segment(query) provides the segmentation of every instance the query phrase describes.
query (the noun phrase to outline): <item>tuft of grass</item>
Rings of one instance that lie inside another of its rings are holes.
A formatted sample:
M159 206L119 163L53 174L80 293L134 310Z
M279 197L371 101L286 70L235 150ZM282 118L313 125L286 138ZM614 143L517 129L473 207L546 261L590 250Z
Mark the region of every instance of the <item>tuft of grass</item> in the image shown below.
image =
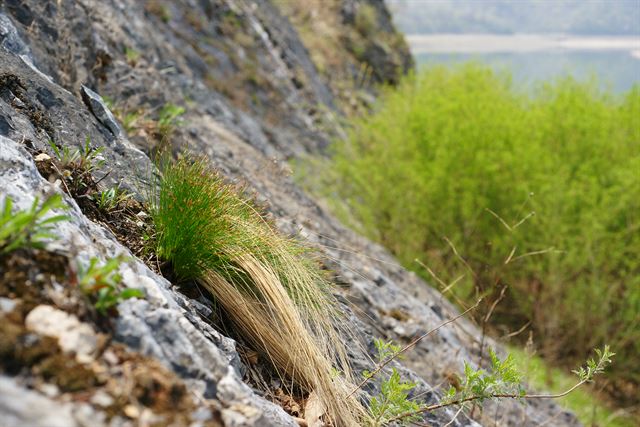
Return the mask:
M335 143L333 165L309 175L322 179L325 195L343 205L342 218L387 247L407 266L431 281L431 275L414 263L417 258L434 271L453 299L467 303L508 284L504 303L497 305L492 324L515 331L529 321L543 356L571 367L593 348L609 342L619 355L610 375L623 389L640 383L640 369L635 356L640 353L640 259L640 179L640 85L620 97L601 91L596 81L580 82L567 78L539 86L533 94L514 91L508 75L497 74L487 67L472 64L452 69L436 67L406 79L397 90L386 90L373 114L354 120L348 139ZM637 397L618 395L637 402Z
M47 213L54 209L65 209L66 205L63 203L62 198L58 193L49 197L41 204L37 196L28 210L13 212L13 201L9 196L5 197L4 203L0 215L0 256L21 248L28 248L43 249L47 240L56 237L52 232L55 223L68 220L68 216L64 215L58 215L46 217Z
M174 162L164 162L157 196L152 201L151 214L156 230L153 246L160 259L170 262L178 276L184 279L195 279L210 292L224 309L238 332L269 359L281 375L289 378L308 391L316 392L327 409L327 415L335 425L356 425L365 415L364 409L355 398L349 397L351 375L343 344L336 331L339 315L329 285L309 249L297 241L280 235L266 219L265 213L241 195L242 191L228 184L202 159L184 157ZM346 375L339 378L332 375L335 363Z

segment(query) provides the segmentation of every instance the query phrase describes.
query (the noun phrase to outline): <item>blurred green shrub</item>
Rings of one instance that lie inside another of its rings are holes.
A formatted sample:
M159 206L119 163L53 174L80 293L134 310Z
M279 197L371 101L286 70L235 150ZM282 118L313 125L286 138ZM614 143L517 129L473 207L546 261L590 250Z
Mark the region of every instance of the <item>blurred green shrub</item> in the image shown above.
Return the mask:
M324 194L342 207L337 213L358 229L388 247L404 264L433 282L433 278L415 260L429 267L455 301L474 301L478 293L488 294L508 285L507 300L498 305L492 319L494 326L514 331L530 320L541 354L570 366L587 355L592 348L609 343L620 355L611 377L640 384L640 366L634 358L640 351L640 86L620 97L599 89L598 81L580 82L567 78L541 85L532 93L520 93L512 87L510 77L474 63L457 68L429 68L419 75L408 77L397 89L385 91L374 113L354 120L348 140L336 143L332 166L322 175Z

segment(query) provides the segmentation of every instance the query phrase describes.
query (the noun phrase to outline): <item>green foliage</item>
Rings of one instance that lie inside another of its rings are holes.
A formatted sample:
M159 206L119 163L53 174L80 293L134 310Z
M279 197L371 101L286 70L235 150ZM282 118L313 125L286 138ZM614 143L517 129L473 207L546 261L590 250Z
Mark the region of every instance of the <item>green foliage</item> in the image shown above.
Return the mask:
M233 283L247 284L247 278L235 264L234 259L243 254L248 254L268 264L273 271L292 294L293 299L299 301L306 298L303 290L294 291L292 278L303 274L315 278L306 287L326 284L309 249L296 241L277 235L262 209L242 195L243 189L224 182L223 178L210 168L206 160L183 157L175 162L167 161L160 165L162 175L157 196L152 201L150 212L157 233L150 242L160 258L171 262L178 276L184 279L200 278L208 270L216 271ZM307 304L317 304L319 301L307 301Z
M400 352L401 348L399 345L395 344L391 341L386 342L383 340L375 337L374 342L377 352L377 362L381 363L389 358L394 356Z
M72 150L67 146L59 147L52 141L48 142L55 155L59 163L61 173L65 183L65 187L74 198L85 194L90 187L92 182L91 175L92 172L104 166L105 161L101 156L104 147L94 148L90 147L90 138L87 137L84 145Z
M412 382L402 381L399 374L394 367L389 378L381 383L381 393L371 398L369 405L370 414L373 421L373 426L383 426L396 416L409 412L416 412L420 407L417 403L409 399L409 393L415 388L416 384ZM419 415L406 417L402 420L400 425L407 425L413 421L419 419Z
M500 360L493 350L490 350L491 368L490 372L487 372L483 369L474 370L466 361L464 364L464 377L460 379L461 389L450 388L445 395L442 402L452 402L467 399L472 397L476 398L481 402L486 399L490 399L498 395L523 396L527 393L521 384L522 375L515 365L513 357L509 353L504 360Z
M624 411L615 411L607 401L600 396L591 388L584 387L558 399L558 403L563 407L575 413L583 425L596 425L602 427L636 427L633 417ZM550 367L538 356L516 348L510 348L509 353L513 355L519 370L523 372L525 381L533 390L547 390L554 394L570 389L575 382L575 377L560 369Z
M355 28L363 37L367 37L371 35L375 30L377 25L377 20L376 11L374 7L366 3L359 3L354 19L354 24Z
M135 66L135 65L140 57L140 52L134 49L127 46L126 46L124 50L125 52L125 56L127 60L127 62Z
M142 117L142 113L138 110L134 110L123 114L118 111L114 111L114 115L121 117L122 124L125 130L128 134L134 132L138 127L140 121Z
M103 211L108 212L113 210L118 207L121 203L125 202L131 198L131 194L117 186L100 192L93 195L93 197L96 202L99 209Z
M459 387L450 387L437 404L421 406L408 401L408 393L414 388L416 384L402 382L396 370L388 380L382 383L382 390L380 395L371 399L370 408L375 426L400 422L404 424L416 420L420 414L451 406L460 406L462 410L466 404L482 404L484 400L495 399L539 399L562 398L573 393L582 385L593 380L594 376L603 373L606 366L611 363L611 359L614 355L606 345L603 350L596 349L597 360L589 359L586 366L574 372L578 375L579 381L561 392L556 394L528 394L522 383L522 373L517 365L513 356L509 353L502 361L491 348L490 355L491 368L489 372L481 368L473 369L471 365L464 361L464 376L458 380ZM370 378L372 374L366 373L365 377Z
M182 121L180 118L185 112L185 108L171 103L166 103L160 111L158 117L158 131L161 140L168 138L172 135L176 127L182 125Z
M101 265L96 257L90 259L89 265L85 266L78 266L77 271L78 284L81 290L94 301L94 306L99 313L104 315L121 301L131 298L141 298L145 296L142 290L133 288L127 288L120 290L119 287L122 278L118 271L121 263L127 260L122 256L109 259L105 264Z
M12 212L13 202L9 196L5 197L4 204L0 216L0 256L21 248L30 248L43 249L47 239L55 238L56 236L52 232L54 225L59 222L68 220L67 215L57 215L44 218L48 212L53 209L64 209L66 208L59 193L48 197L41 205L37 196L28 210Z
M386 362L388 359L395 358L401 359L401 355L399 355L401 348L399 345L395 344L391 341L386 342L382 339L378 338L374 338L374 345L376 349L376 356L375 361L378 366ZM366 370L362 373L365 378L372 378L375 374L367 370Z
M415 388L416 384L408 381L402 381L399 374L394 367L392 373L389 377L381 382L381 390L379 394L371 398L369 405L369 411L373 426L381 426L386 424L393 418L403 413L416 411L420 406L409 399L409 393ZM375 338L374 343L376 350L376 356L375 361L378 366L392 358L398 358L401 347L391 341L387 342L381 339ZM374 373L366 370L361 373L365 379L373 378ZM418 418L418 416L406 418L401 425L405 425L410 422Z
M636 313L640 312L640 228L640 125L640 86L620 98L598 90L597 82L578 82L568 78L540 86L534 94L519 93L511 87L509 76L497 74L484 67L471 64L456 69L434 68L404 81L396 91L387 91L373 114L354 121L348 140L335 144L334 165L329 173L310 173L325 180L326 195L335 200L344 200L343 218L390 249L403 263L429 280L433 278L413 261L419 259L436 273L444 287L461 278L450 290L456 298L474 302L478 293L489 293L508 284L507 300L498 305L491 320L509 327L518 327L530 320L544 354L571 365L606 340L618 349L619 357L612 376L640 383L640 368L632 356L640 352L640 330Z
M103 151L103 147L93 148L90 145L90 138L86 136L85 144L73 150L67 146L59 147L52 141L49 141L49 144L63 168L74 168L79 169L88 173L105 165L105 161L100 157Z
M611 364L611 359L616 353L611 352L609 346L605 345L603 350L595 349L597 356L597 360L592 358L588 359L586 366L581 367L577 370L573 371L582 382L592 382L595 375L602 374L607 365Z

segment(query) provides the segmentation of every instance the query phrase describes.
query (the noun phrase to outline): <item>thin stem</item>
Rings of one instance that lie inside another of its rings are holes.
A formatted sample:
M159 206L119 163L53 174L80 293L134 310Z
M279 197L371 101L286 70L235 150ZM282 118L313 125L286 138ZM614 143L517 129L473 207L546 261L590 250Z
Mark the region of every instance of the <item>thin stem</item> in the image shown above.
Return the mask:
M474 305L458 315L444 322L422 335L416 338L400 350L378 365L375 370L365 377L349 394L347 398L351 397L355 393L363 387L367 382L373 378L387 365L392 361L416 345L422 340L426 338L448 324L454 322L479 306L482 299L481 297Z
M566 396L588 381L586 380L581 380L569 389L561 393L555 394L527 394L523 395L515 394L501 394L481 395L477 395L453 401L426 406L415 411L406 412L395 417L389 420L389 422L398 421L408 417L427 412L429 412L446 407L458 405L465 403L482 399L501 398L526 399L554 399Z

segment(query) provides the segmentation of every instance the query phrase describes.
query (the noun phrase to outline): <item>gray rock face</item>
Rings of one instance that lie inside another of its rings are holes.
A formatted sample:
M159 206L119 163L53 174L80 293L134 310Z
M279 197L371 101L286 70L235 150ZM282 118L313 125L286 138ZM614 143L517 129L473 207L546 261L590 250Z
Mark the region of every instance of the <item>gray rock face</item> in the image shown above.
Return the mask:
M0 16L0 45L6 50L19 56L24 56L30 59L31 56L29 48L20 37L15 27L10 19L6 15L2 14Z
M233 365L238 363L233 342L214 331L209 325L195 317L195 309L190 313L192 321L187 320L187 312L178 304L188 307L183 296L175 292L167 281L151 272L144 264L137 260L119 267L126 287L144 289L147 298L121 302L115 329L115 338L143 354L154 357L170 368L186 381L193 393L201 399L214 399L222 404L222 413L229 418L247 421L236 425L294 425L284 411L256 395L241 380ZM11 197L17 208L27 209L37 195L41 197L62 191L45 181L40 175L31 156L19 143L0 136L0 185L2 198ZM65 213L72 218L69 222L62 223L56 232L57 238L50 246L51 250L67 254L86 263L90 257L106 258L129 252L114 239L109 232L86 218L72 199L65 195L65 202L72 208ZM73 340L77 343L76 353L83 354L91 343L95 343L90 327L65 313L45 306L39 306L30 312L26 320L27 326L44 334L58 337L63 348L70 351ZM250 419L236 409L246 406L256 409ZM11 395L3 394L0 400L11 399Z
M83 85L82 84L81 91L82 99L101 124L105 126L116 138L122 137L123 132L117 121L100 96L90 89Z
M38 393L30 391L18 385L10 378L4 376L0 376L0 420L0 426L21 426L44 427L76 427L78 424L73 416L71 405L62 405Z
M334 131L319 125L323 111L337 111L331 91L320 79L296 32L268 1L230 0L143 2L131 0L103 0L51 1L0 2L0 201L9 195L19 209L29 207L34 198L63 192L58 183L50 183L38 173L32 152L50 152L47 141L78 148L89 138L93 147L102 147L106 167L93 175L107 187L118 183L143 198L145 182L154 169L147 154L153 146L141 129L125 132L99 96L109 95L126 112L140 111L143 117L157 118L157 111L168 102L187 107L182 126L175 128L171 141L174 149L184 148L208 156L229 180L247 183L268 206L282 232L301 234L326 254L327 263L343 286L339 296L345 303L346 318L359 342L350 349L355 370L371 369L374 336L405 343L458 313L439 293L402 267L382 248L346 229L292 182L283 159L323 150ZM212 311L206 302L193 300L136 258L119 268L126 286L143 289L147 297L121 302L113 326L113 340L155 360L179 378L194 397L193 426L215 421L228 426L296 426L295 420L241 381L247 367L243 366L234 341L214 329L205 319ZM21 376L1 376L0 381L0 425L83 426L134 425L133 418L122 415L109 419L102 406L109 398L97 394L87 403L68 402L62 394L33 389ZM463 360L476 361L481 333L470 322L463 320L446 326L412 350L401 364L393 363L403 377L417 382L415 396L424 403L434 403L448 374L460 371ZM432 425L579 425L575 418L551 402L520 403L504 401L474 412L474 420L450 410L429 414L425 420ZM87 218L74 200L64 194L71 221L60 224L48 249L85 263L93 256L104 260L122 253L132 256L106 227ZM10 299L1 298L0 308L8 313L14 309ZM365 387L373 395L380 387L378 379ZM346 20L355 2L345 0ZM381 1L370 2L377 8L384 7Z

